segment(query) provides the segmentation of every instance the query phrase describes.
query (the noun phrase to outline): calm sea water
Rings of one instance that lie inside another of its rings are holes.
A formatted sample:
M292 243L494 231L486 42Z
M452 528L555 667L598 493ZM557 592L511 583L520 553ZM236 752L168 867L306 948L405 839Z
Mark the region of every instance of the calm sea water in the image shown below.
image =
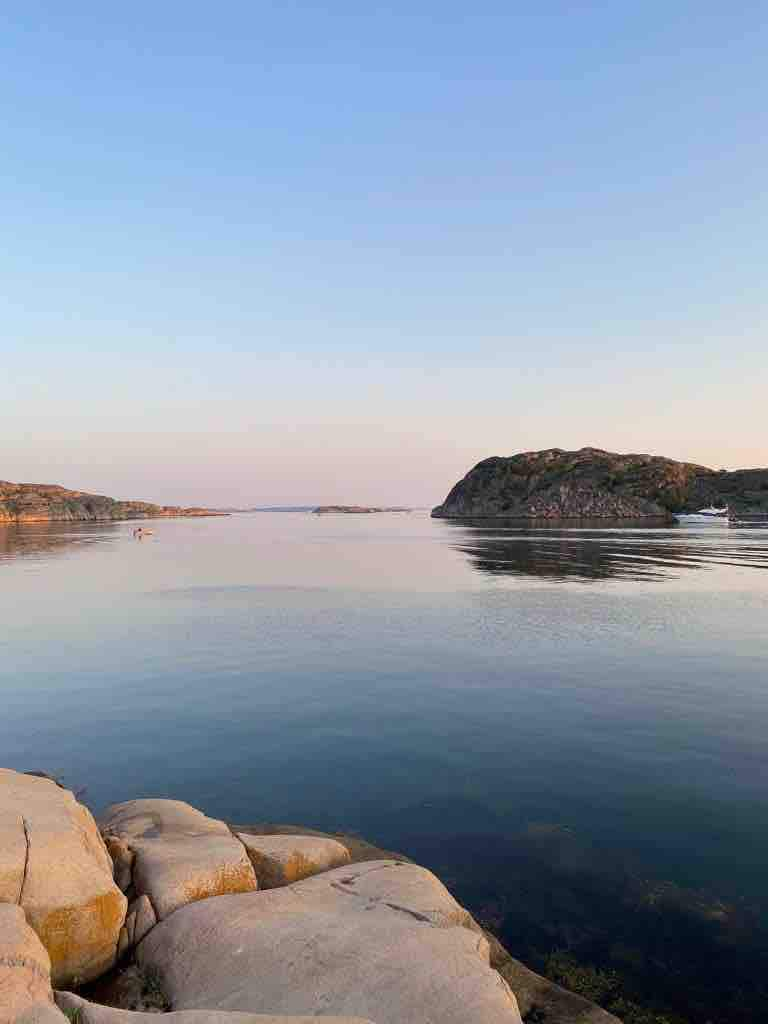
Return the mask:
M526 851L565 871L616 870L750 906L768 901L768 530L713 524L656 529L477 526L430 520L426 513L352 517L262 512L217 519L160 521L153 537L134 541L131 524L58 524L0 528L0 764L23 769L43 769L86 791L92 807L145 794L181 798L229 821L273 820L360 832L441 866L460 889L487 851Z

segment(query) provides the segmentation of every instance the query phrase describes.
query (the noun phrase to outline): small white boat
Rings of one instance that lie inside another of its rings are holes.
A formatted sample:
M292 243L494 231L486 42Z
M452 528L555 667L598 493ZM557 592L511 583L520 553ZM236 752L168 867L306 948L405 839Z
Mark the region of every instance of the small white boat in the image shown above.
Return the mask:
M683 522L710 521L714 519L728 519L729 515L729 510L728 506L717 508L713 506L709 506L690 513L678 513L676 518Z

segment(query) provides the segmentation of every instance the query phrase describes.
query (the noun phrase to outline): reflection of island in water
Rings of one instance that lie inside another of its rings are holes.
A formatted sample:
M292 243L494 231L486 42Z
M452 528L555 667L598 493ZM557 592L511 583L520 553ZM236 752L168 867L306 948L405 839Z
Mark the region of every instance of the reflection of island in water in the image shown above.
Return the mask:
M102 542L113 538L120 529L120 524L102 521L96 522L60 522L52 521L26 524L0 524L0 562L21 557L48 557L52 554L63 554L75 546Z
M711 569L719 565L768 569L768 546L764 541L766 523L751 523L736 530L733 526L705 524L697 528L674 525L656 528L625 521L584 521L567 526L549 521L534 522L473 520L442 520L446 528L458 532L451 545L466 555L474 569L491 576L535 576L554 581L572 579L591 581L618 579L641 581L661 581L680 578L686 571Z

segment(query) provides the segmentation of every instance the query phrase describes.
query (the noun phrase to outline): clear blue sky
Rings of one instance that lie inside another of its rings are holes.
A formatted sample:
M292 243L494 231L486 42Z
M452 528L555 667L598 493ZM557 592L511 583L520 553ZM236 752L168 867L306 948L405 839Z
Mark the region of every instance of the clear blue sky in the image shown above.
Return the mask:
M1 479L55 481L125 497L226 503L331 500L435 502L481 457L549 446L651 451L721 466L768 464L768 341L766 331L768 244L768 9L764 3L681 2L607 3L291 3L29 3L6 3L0 16L0 218Z

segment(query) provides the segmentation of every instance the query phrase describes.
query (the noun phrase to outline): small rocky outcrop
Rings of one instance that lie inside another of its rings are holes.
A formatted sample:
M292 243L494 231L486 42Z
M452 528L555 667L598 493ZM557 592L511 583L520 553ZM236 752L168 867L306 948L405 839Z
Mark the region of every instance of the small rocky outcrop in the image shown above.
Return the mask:
M383 507L352 505L325 505L316 507L312 510L314 514L327 514L331 513L344 514L369 514L389 512L408 512L412 510L405 507Z
M139 501L120 501L113 498L65 488L57 485L16 483L0 481L0 523L36 523L54 521L83 521L120 520L145 518L195 517L226 514L203 508L160 505Z
M126 898L113 881L112 862L90 812L71 793L50 780L0 768L0 902L19 904L50 957L53 982L58 986L81 983L99 976L114 964L120 931L126 915Z
M432 516L438 518L482 518L579 519L602 518L637 519L670 519L674 512L692 511L707 504L728 505L735 512L768 511L768 470L741 470L730 473L662 457L636 454L624 455L589 447L574 451L554 449L486 459L479 463L454 486L442 504L433 509Z

